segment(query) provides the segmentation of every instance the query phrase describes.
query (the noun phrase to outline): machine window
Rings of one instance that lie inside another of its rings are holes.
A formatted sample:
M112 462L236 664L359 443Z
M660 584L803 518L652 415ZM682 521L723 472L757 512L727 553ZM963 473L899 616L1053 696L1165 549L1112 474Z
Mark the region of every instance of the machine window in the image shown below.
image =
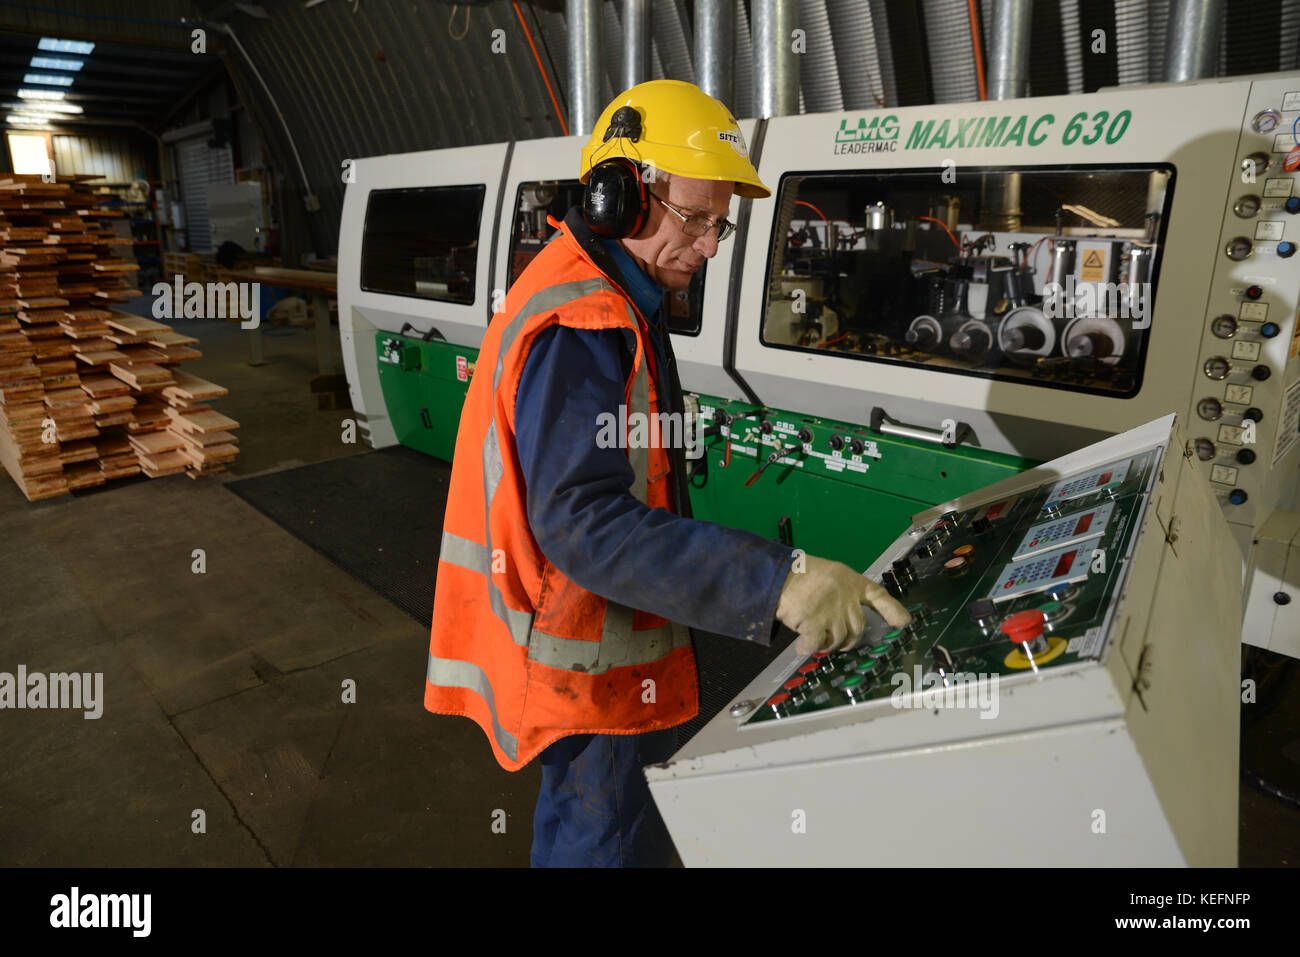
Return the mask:
M547 215L561 221L571 207L581 205L584 187L580 181L575 179L559 181L538 181L521 183L517 192L507 283L511 286L557 231L547 223ZM669 329L675 334L696 336L700 331L706 263L695 275L688 290L666 295L666 304Z
M792 173L782 177L768 272L768 295L761 339L766 346L819 352L1119 397L1136 396L1141 384L1173 181L1173 168L1166 164L1117 166L959 169L955 183L944 184L935 170L876 171L846 174Z
M466 304L474 304L479 232L486 187L481 185L376 190L370 194L366 212L361 259L361 288L367 291Z

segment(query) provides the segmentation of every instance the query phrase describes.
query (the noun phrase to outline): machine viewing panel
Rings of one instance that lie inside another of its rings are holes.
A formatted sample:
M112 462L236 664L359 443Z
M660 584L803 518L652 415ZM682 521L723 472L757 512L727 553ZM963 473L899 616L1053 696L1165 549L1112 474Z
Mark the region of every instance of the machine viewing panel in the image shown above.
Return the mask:
M1124 398L1136 396L1142 379L1174 175L1170 164L1111 165L1079 167L954 168L947 183L942 169L786 174L780 182L770 257L762 341L766 346L824 353Z
M510 251L508 285L512 285L527 266L557 231L546 222L548 215L562 221L569 209L581 204L585 187L578 179L555 181L533 181L521 183L517 192ZM694 276L689 289L683 292L665 294L669 329L673 334L695 336L700 334L702 316L704 283L708 264L707 260Z
M376 190L370 193L365 215L360 264L360 286L365 291L473 305L475 298L479 231L486 189L484 185L464 185Z
M1101 657L1113 608L1119 598L1133 542L1164 449L1157 448L1045 484L1007 500L948 513L905 537L910 546L895 557L882 579L887 589L907 605L914 618L903 630L875 622L857 649L796 660L780 688L747 718L746 727L844 708L893 707L898 675L923 674L926 682L945 686L965 672L1011 677Z

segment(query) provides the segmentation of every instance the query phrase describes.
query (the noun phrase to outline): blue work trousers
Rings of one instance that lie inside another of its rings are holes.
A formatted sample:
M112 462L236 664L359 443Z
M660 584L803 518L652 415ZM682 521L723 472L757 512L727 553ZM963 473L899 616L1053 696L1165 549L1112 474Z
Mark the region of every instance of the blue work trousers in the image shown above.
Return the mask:
M677 749L677 728L631 735L589 734L568 736L551 744L539 755L544 773L535 815L531 863L533 867L668 867L674 862L674 847L650 794L642 770L645 765L666 761Z

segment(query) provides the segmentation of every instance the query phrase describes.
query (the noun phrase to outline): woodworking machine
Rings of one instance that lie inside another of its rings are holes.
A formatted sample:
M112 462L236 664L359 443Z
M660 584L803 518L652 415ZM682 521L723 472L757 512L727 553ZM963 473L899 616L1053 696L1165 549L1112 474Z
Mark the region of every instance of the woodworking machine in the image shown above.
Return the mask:
M1193 442L1194 464L1222 507L1240 552L1247 643L1300 656L1300 471L1300 271L1291 260L1299 231L1300 74L1276 75L1113 89L1089 95L790 116L741 124L771 200L732 202L739 231L699 273L690 291L667 298L675 349L707 452L691 474L694 513L863 568L918 512L1162 415L1176 412ZM371 445L405 444L450 459L460 407L484 331L508 286L550 236L547 215L559 217L582 195L576 174L580 136L357 159L341 227L339 291L343 347L353 406Z

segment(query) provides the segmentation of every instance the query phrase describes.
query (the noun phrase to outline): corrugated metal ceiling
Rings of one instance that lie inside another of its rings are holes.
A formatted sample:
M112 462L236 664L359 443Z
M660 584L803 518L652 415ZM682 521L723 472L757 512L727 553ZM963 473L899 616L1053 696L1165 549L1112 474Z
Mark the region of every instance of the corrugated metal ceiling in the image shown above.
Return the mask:
M322 210L308 217L318 253L334 249L343 191L340 166L346 158L561 134L561 129L520 20L526 23L562 108L568 84L565 16L561 0L506 0L455 6L440 0L273 0L237 3L226 0L59 0L60 13L29 3L0 4L0 29L185 48L194 23L179 23L183 16L207 18L211 39L225 43L224 62L265 137L278 168L297 189L299 176L284 130L288 127ZM902 103L977 99L966 0L796 0L808 50L801 59L801 100L806 111L874 108ZM1160 78L1170 0L1037 0L1030 92L1081 92L1111 83L1142 83ZM1260 0L1269 9L1233 34L1237 50L1250 50L1251 73L1296 67L1300 0ZM652 76L695 80L692 62L693 4L690 0L654 0ZM734 113L752 114L749 17L747 0L737 0ZM601 12L605 51L601 96L607 100L617 93L620 3L603 0ZM1108 54L1099 60L1082 47L1097 21L1109 24ZM220 23L232 28L262 79L218 32ZM993 4L984 0L979 4L986 52ZM1248 62L1231 53L1226 29L1221 64ZM157 78L154 83L175 93L178 83ZM1290 24L1290 36L1277 37L1278 26Z

